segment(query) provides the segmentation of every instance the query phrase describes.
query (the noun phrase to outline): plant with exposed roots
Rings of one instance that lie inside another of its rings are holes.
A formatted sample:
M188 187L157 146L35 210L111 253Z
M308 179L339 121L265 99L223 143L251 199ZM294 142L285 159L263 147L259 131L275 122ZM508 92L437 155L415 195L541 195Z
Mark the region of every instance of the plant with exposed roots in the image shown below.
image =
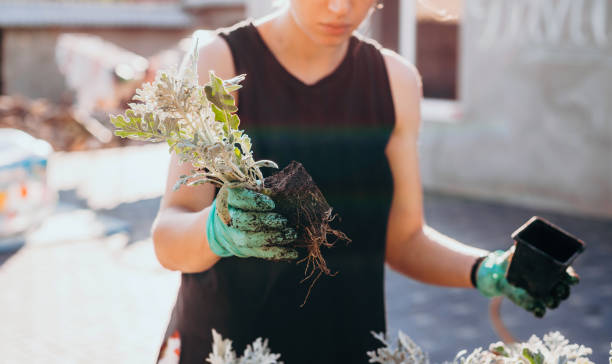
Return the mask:
M264 179L260 167L278 168L275 162L267 160L255 161L252 154L250 137L238 128L240 123L234 98L231 93L241 88L240 82L246 77L241 75L228 80L219 79L213 71L209 71L209 82L203 86L199 85L197 72L198 54L197 42L194 49L186 59L185 65L177 71L159 71L154 82L145 84L135 92L135 103L131 103L124 115L113 115L110 119L116 128L115 134L121 137L153 142L167 142L171 152L175 152L179 157L180 162L190 162L194 168L189 175L181 175L174 188L210 183L220 187L216 200L216 210L224 223L231 227L232 223L227 204L228 188L244 187L269 195L276 203L278 212L285 215L298 232L296 247L306 248L308 253L300 262L306 262L306 279L314 277L311 286L322 273L331 274L321 252L321 247L331 247L335 242L328 242L328 235L350 242L345 234L331 228L329 224L333 219L332 210L310 176L299 163L293 162L283 170Z

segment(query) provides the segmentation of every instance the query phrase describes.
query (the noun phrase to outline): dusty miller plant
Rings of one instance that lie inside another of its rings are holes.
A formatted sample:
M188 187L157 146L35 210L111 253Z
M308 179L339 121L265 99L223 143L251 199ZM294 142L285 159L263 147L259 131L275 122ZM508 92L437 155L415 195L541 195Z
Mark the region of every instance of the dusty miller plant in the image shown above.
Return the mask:
M308 254L297 263L306 262L304 282L312 278L304 303L318 278L323 274L332 275L321 252L321 247L330 248L339 240L350 241L346 234L329 226L335 216L323 195L303 166L295 160L282 171L271 176L265 182L260 167L278 168L277 164L269 160L254 161L250 139L239 127L240 123L234 98L231 93L241 88L240 83L246 76L242 75L223 81L211 71L207 85L201 86L198 81L198 48L196 42L193 50L185 59L179 70L159 71L153 83L144 84L137 92L125 115L113 115L110 119L116 128L115 134L121 137L152 142L167 142L171 151L178 155L180 162L190 162L193 166L192 174L180 176L174 188L210 183L220 187L216 197L216 212L225 225L233 226L227 204L229 188L242 187L264 193L275 201L277 211L287 218L298 234L298 239L293 243L296 248L306 248ZM328 238L337 238L331 243Z
M499 364L521 363L530 364L593 364L586 356L592 354L592 350L582 345L572 344L559 332L552 332L547 334L541 339L534 335L525 343L517 343L508 345L500 342L491 344L486 354L488 358L495 359L488 362Z
M262 340L261 338L257 338L251 345L248 345L241 357L237 357L236 353L232 347L232 341L228 339L224 339L220 334L213 329L212 331L213 337L213 342L212 351L206 361L211 364L284 364L280 360L279 362L280 354L275 354L271 352L268 346L268 340Z
M397 341L394 345L385 334L372 332L372 335L378 340L385 345L385 346L374 351L367 352L370 363L393 364L430 364L429 360L427 356L420 347L405 334L399 330Z
M488 351L478 347L468 355L468 350L463 350L458 353L453 362L446 364L594 364L586 357L592 353L591 349L582 345L572 344L558 332L552 332L544 336L543 340L534 335L525 343L506 344L499 342L490 345ZM390 344L383 334L373 334L381 342L386 346L367 353L371 363L392 364L429 364L429 361L421 348L400 331L398 336L397 345ZM612 349L610 352L612 364Z
M110 116L111 122L116 127L115 134L122 137L151 142L167 142L171 150L177 154L181 162L190 162L194 168L191 174L181 176L174 187L212 183L221 187L217 200L217 208L223 221L229 224L229 213L227 209L227 188L240 186L258 189L263 185L263 176L260 167L278 167L274 162L265 160L255 162L252 155L250 138L238 128L240 123L234 98L231 93L241 88L240 82L245 78L244 74L228 80L221 80L213 71L209 71L209 82L203 86L199 85L197 72L198 56L198 48L197 43L180 70L159 71L154 82L145 84L137 91L133 99L138 102L130 103L125 115Z
M534 335L526 342L522 343L506 344L499 342L491 344L488 350L478 348L472 351L469 355L467 350L460 351L452 362L445 362L445 364L594 364L586 357L592 353L591 349L582 345L572 344L559 332L552 332L547 334L541 339ZM278 360L281 354L273 354L268 347L268 341L258 338L252 345L248 345L242 357L238 357L232 347L232 341L224 338L213 329L213 350L206 361L212 364L283 364ZM430 364L427 354L412 340L403 332L399 331L397 340L392 342L385 334L372 332L372 335L384 345L375 351L366 352L370 363L391 364ZM612 344L611 342L610 359L610 364L612 364Z

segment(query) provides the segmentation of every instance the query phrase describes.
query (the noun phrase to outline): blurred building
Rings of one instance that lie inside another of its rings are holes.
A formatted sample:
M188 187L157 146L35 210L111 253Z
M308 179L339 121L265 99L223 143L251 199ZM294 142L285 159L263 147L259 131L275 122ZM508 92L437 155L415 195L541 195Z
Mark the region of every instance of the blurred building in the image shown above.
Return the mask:
M469 0L384 0L384 9L375 13L362 30L385 46L398 51L417 65L423 77L425 99L421 107L424 123L420 142L422 180L427 189L569 212L612 217L612 108L611 104L612 10L608 0ZM0 0L0 93L25 95L30 98L43 97L58 101L67 87L54 62L54 50L59 34L64 32L93 34L145 57L175 46L179 40L197 29L211 29L232 24L249 16L257 16L269 12L271 0L245 0L49 1L29 1L11 2Z
M82 33L94 35L123 48L147 58L163 50L175 47L180 39L190 35L195 29L213 29L230 25L249 17L257 17L272 10L273 0L116 0L112 1L94 0L0 0L0 94L20 94L30 98L44 97L54 101L59 101L66 89L63 78L54 62L54 54L58 36L63 33ZM397 48L397 13L393 11L397 6L397 0L391 0L387 8L373 16L365 30L367 34L381 40L383 44L392 48Z
M444 10L458 4L466 6L457 20L444 21L437 25L421 17L412 21L417 63L423 75L425 96L456 99L452 102L425 98L423 109L424 124L420 141L422 179L427 189L573 213L612 217L612 75L610 71L612 55L612 7L607 0L531 0L527 1L479 0L461 2L457 0L421 0L436 14L431 20L444 18ZM457 45L456 77L450 72L453 49L453 37ZM415 18L415 10L401 12L402 20ZM447 94L448 85L456 83L456 96Z
M458 95L457 89L458 83L459 30L461 22L461 2L456 0L439 0L432 2L418 2L416 7L415 42L416 53L415 58L415 63L421 75L423 83L423 93L425 98L448 99L456 99Z
M61 33L83 33L92 34L142 56L148 57L162 50L175 47L179 40L189 35L196 29L212 29L232 24L244 18L245 8L242 0L209 0L97 1L12 1L0 0L0 93L9 94L20 94L30 98L42 97L55 101L59 101L66 89L65 82L55 63L55 48L58 37Z

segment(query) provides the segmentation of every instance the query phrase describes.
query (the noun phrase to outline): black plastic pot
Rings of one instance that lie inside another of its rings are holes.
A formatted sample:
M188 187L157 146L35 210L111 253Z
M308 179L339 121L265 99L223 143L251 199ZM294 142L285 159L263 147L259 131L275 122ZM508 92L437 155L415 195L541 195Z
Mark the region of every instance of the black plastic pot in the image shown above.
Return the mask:
M530 294L536 298L543 298L549 295L555 287L563 278L565 271L585 248L585 243L542 218L534 216L511 235L515 242L515 251L506 274L507 281L516 286L523 288Z

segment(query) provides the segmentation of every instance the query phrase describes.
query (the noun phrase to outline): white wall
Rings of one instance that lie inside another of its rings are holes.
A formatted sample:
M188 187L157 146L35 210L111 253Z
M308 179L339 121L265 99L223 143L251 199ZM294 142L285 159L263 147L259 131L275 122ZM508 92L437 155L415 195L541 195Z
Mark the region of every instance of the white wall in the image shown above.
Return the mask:
M273 5L275 0L246 0L247 16L253 18L257 18L268 14L273 11Z
M569 212L612 216L612 24L612 6L605 0L471 0L466 2L467 8L462 26L461 49L460 91L465 120L455 124L425 123L421 140L422 173L425 186L432 189L465 194Z

